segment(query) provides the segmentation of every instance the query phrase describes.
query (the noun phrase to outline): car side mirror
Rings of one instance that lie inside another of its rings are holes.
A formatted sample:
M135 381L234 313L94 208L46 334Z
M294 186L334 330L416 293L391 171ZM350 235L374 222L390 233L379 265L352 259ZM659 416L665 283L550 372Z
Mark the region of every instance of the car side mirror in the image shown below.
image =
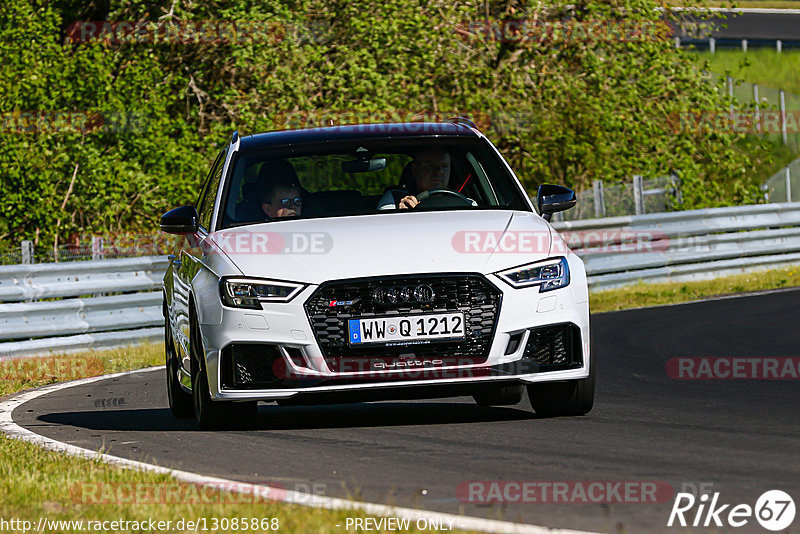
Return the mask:
M195 207L190 205L176 208L169 211L162 216L160 220L160 227L162 231L173 234L192 234L196 232L199 226L199 217Z
M537 205L540 213L545 220L550 221L553 213L570 209L576 205L577 199L575 192L569 188L558 185L550 184L544 184L538 187L537 200Z

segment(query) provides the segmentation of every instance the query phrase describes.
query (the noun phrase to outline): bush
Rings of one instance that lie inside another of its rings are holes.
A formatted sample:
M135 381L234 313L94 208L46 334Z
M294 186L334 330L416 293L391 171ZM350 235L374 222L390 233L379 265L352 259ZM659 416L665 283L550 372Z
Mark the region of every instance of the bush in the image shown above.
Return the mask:
M756 202L760 193L750 177L754 155L761 157L762 145L755 140L747 153L737 147L738 136L721 133L674 133L669 119L679 113L698 110L725 111L728 101L702 75L689 56L675 49L652 0L580 3L571 8L573 21L585 24L603 20L603 30L642 27L645 35L625 34L625 38L581 33L575 22L567 38L542 33L539 25L528 35L513 34L506 24L505 39L496 39L486 21L538 20L562 30L567 1L539 4L394 0L384 3L350 0L294 2L232 0L190 4L133 0L107 8L66 0L54 5L43 1L4 4L0 20L5 61L0 67L0 103L5 111L84 111L117 120L124 126L67 131L0 134L0 241L11 245L26 237L48 245L76 233L156 231L158 215L170 207L191 202L214 154L235 128L247 133L286 127L288 119L342 114L405 117L471 113L481 124L531 190L546 181L583 189L595 178L614 183L636 174L655 176L674 170L682 177L685 208ZM234 21L260 22L273 30L266 38L241 42L147 43L73 43L64 37L67 28L77 20L158 20L163 22Z

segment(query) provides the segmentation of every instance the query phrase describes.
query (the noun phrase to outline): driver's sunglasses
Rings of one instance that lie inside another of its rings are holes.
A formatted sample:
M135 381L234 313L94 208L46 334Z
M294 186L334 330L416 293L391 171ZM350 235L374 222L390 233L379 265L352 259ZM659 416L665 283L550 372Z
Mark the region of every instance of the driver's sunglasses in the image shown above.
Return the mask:
M300 197L295 198L285 198L280 200L280 205L284 208L301 207L304 200Z

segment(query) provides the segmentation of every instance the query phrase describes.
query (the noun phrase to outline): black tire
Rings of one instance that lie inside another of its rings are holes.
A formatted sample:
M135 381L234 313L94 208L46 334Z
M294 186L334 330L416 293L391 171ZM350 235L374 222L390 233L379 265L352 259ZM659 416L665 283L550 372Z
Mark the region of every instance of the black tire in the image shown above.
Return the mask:
M565 416L580 416L589 413L593 407L594 399L596 367L594 359L590 363L590 373L587 378L560 382L533 384L527 386L529 399L532 408L538 415L546 417Z
M492 406L515 405L522 401L524 390L524 386L520 384L507 385L497 386L474 394L473 398L478 405L483 407Z
M173 416L180 419L191 418L194 412L192 396L183 390L177 379L179 364L175 350L174 340L172 338L169 320L165 318L165 363L167 379L167 390L170 410Z
M191 354L192 396L194 417L197 424L202 430L232 429L248 427L253 423L257 415L257 402L211 401L208 379L202 350L198 350L202 342L196 323L192 319L191 324Z

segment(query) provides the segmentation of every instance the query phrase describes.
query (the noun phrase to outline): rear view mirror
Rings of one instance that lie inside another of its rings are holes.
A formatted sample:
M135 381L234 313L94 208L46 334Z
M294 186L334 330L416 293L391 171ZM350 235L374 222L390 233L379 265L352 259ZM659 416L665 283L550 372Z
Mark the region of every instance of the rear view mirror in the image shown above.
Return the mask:
M550 221L553 213L563 211L571 208L575 206L577 199L575 192L567 187L551 184L544 184L539 187L537 195L537 204L540 213L545 220Z
M347 173L356 173L380 171L385 169L386 165L386 158L373 158L367 159L346 161L342 162L341 166L343 171Z

